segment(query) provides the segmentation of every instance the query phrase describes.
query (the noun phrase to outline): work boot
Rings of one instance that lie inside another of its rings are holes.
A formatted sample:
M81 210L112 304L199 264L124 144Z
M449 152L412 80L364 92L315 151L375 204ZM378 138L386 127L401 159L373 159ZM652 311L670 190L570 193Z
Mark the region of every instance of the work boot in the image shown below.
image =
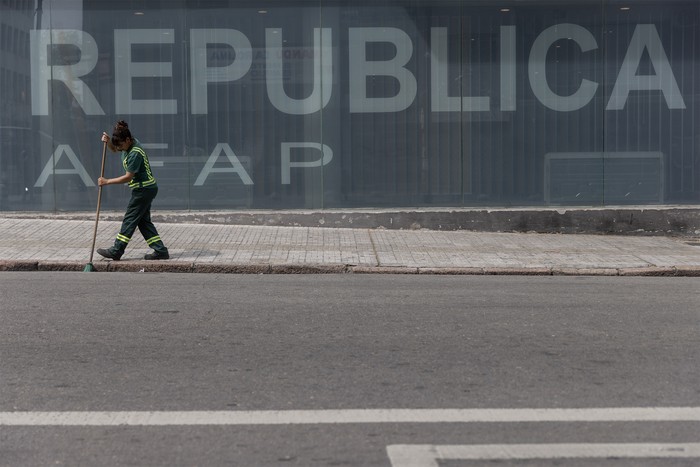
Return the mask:
M147 254L144 257L145 260L165 260L169 259L169 253L166 249L165 251L154 251L153 253Z
M120 260L121 256L122 256L123 252L117 251L111 248L108 249L98 248L97 253L106 258L116 260Z

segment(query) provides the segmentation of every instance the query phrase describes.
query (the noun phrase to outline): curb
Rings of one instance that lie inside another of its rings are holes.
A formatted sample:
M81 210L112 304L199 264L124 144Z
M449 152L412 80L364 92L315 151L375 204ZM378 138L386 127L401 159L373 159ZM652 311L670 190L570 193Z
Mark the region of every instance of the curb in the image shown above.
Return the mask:
M240 274L399 274L430 275L499 275L522 276L603 276L668 277L700 277L700 266L672 266L628 268L556 268L498 268L492 267L484 268L474 267L464 268L444 267L401 267L311 264L307 265L287 264L226 264L208 263L133 261L100 261L92 263L96 272L177 273ZM82 272L86 263L53 261L11 260L0 260L0 272L61 271Z

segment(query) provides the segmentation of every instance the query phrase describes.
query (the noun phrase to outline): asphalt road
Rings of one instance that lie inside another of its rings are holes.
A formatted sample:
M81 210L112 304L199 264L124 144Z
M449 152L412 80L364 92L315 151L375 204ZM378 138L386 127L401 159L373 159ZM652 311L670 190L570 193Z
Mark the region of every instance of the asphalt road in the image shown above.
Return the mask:
M439 465L474 466L493 455L488 465L655 466L700 466L700 416L700 278L333 275L234 275L4 272L0 280L0 465L290 465L428 466L418 455L423 451ZM651 420L637 414L614 420L615 408L681 408L680 413ZM443 411L426 409L485 409L478 420L446 422ZM567 409L560 419L532 419L530 409ZM386 409L412 409L407 420L396 420ZM35 423L11 423L14 414L37 418ZM162 425L147 417L154 412L172 417ZM220 414L251 417L243 422L217 419ZM370 409L367 420L354 420L355 409ZM586 422L594 408L604 408L602 418ZM528 445L548 454L529 460ZM129 422L118 417L126 411L135 413ZM265 421L270 412L284 421Z

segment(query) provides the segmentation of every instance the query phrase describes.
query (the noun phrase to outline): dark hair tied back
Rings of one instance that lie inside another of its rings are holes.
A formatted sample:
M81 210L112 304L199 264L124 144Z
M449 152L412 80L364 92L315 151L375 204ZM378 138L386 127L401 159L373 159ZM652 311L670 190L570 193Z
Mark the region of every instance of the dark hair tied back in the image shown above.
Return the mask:
M127 124L125 121L121 120L115 124L112 135L111 141L114 146L117 146L128 139L133 139Z

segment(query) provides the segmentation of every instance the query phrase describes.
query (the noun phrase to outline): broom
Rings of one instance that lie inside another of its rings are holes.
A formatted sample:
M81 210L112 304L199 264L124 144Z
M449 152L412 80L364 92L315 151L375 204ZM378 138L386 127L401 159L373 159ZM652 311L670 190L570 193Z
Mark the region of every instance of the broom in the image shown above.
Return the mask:
M95 246L97 230L99 218L101 203L102 188L101 184L98 188L98 193L96 215L92 241L92 246L90 252L90 258L88 263L84 266L83 272L94 272L96 267L92 264ZM104 141L103 146L101 168L100 177L104 176L105 163L107 143Z

